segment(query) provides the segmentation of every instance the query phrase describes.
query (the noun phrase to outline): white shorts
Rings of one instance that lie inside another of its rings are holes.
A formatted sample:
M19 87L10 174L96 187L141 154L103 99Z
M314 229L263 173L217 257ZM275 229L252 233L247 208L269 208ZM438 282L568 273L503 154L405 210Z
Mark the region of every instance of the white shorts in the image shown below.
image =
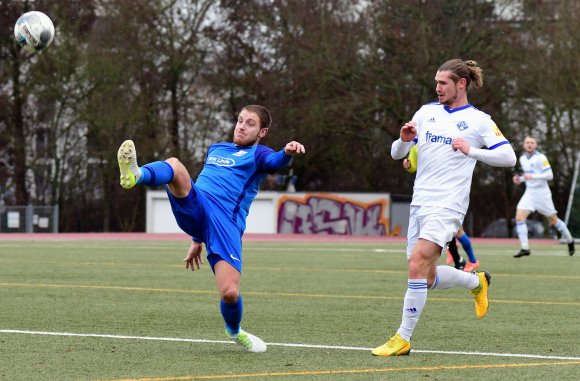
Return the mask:
M465 214L450 209L428 206L415 206L411 205L410 210L409 223L407 237L407 259L409 259L416 243L419 238L430 241L440 246L443 250L462 226Z
M526 210L532 212L537 212L547 217L549 217L558 214L554 206L550 192L533 192L526 190L517 205L517 209L522 210Z

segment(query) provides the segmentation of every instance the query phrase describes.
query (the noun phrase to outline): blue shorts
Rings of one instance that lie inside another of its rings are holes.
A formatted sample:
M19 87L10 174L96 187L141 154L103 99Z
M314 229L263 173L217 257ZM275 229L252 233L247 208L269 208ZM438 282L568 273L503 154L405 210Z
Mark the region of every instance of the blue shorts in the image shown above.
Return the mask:
M232 218L232 212L224 210L222 206L198 188L192 180L192 189L186 197L178 198L171 194L167 186L166 189L174 216L179 227L196 241L204 243L208 254L207 258L213 272L215 264L220 260L224 260L241 272L242 262L242 239L243 231Z

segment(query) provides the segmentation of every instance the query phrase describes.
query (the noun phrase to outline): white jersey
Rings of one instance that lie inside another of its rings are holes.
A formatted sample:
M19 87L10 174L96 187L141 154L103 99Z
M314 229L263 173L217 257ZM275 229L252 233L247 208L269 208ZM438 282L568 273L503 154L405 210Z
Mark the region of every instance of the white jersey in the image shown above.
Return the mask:
M519 160L520 164L525 175L529 174L534 175L541 175L537 177L540 177L552 172L551 167L545 155L536 151L530 156L523 154ZM534 178L526 180L526 189L535 192L533 193L539 192L550 195L552 195L548 184L548 180L544 178Z
M417 174L414 187L412 205L443 207L465 214L468 208L470 191L473 172L477 160L451 148L452 139L461 137L472 147L479 148L486 147L490 150L505 144L509 144L490 116L469 105L452 110L439 103L432 103L422 106L415 114L412 120L416 123L418 152Z

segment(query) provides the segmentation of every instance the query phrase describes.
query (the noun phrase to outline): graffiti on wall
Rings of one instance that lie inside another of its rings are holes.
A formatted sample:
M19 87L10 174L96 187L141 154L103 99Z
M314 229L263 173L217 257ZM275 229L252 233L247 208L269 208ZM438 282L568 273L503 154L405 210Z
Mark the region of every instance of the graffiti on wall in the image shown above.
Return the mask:
M278 205L278 233L291 234L330 234L351 235L384 236L388 235L389 220L384 214L388 206L388 200L384 198L368 203L328 194L309 194L301 198L284 196L280 198Z

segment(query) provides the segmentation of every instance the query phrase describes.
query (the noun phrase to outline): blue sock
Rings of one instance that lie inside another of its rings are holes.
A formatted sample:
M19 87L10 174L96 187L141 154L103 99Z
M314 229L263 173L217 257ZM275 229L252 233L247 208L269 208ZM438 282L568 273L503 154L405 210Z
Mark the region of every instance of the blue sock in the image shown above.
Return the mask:
M227 304L222 300L220 300L220 305L221 313L226 325L226 329L230 335L234 335L239 333L240 327L240 323L242 318L243 310L243 304L241 295L238 295L237 302L232 304Z
M174 171L170 164L164 161L158 161L150 163L140 167L141 172L141 176L137 182L137 184L147 185L152 186L157 186L165 184L169 184L173 179L174 175Z
M458 239L469 258L469 262L475 263L477 260L475 256L472 248L470 239L466 233L465 233L460 237Z

